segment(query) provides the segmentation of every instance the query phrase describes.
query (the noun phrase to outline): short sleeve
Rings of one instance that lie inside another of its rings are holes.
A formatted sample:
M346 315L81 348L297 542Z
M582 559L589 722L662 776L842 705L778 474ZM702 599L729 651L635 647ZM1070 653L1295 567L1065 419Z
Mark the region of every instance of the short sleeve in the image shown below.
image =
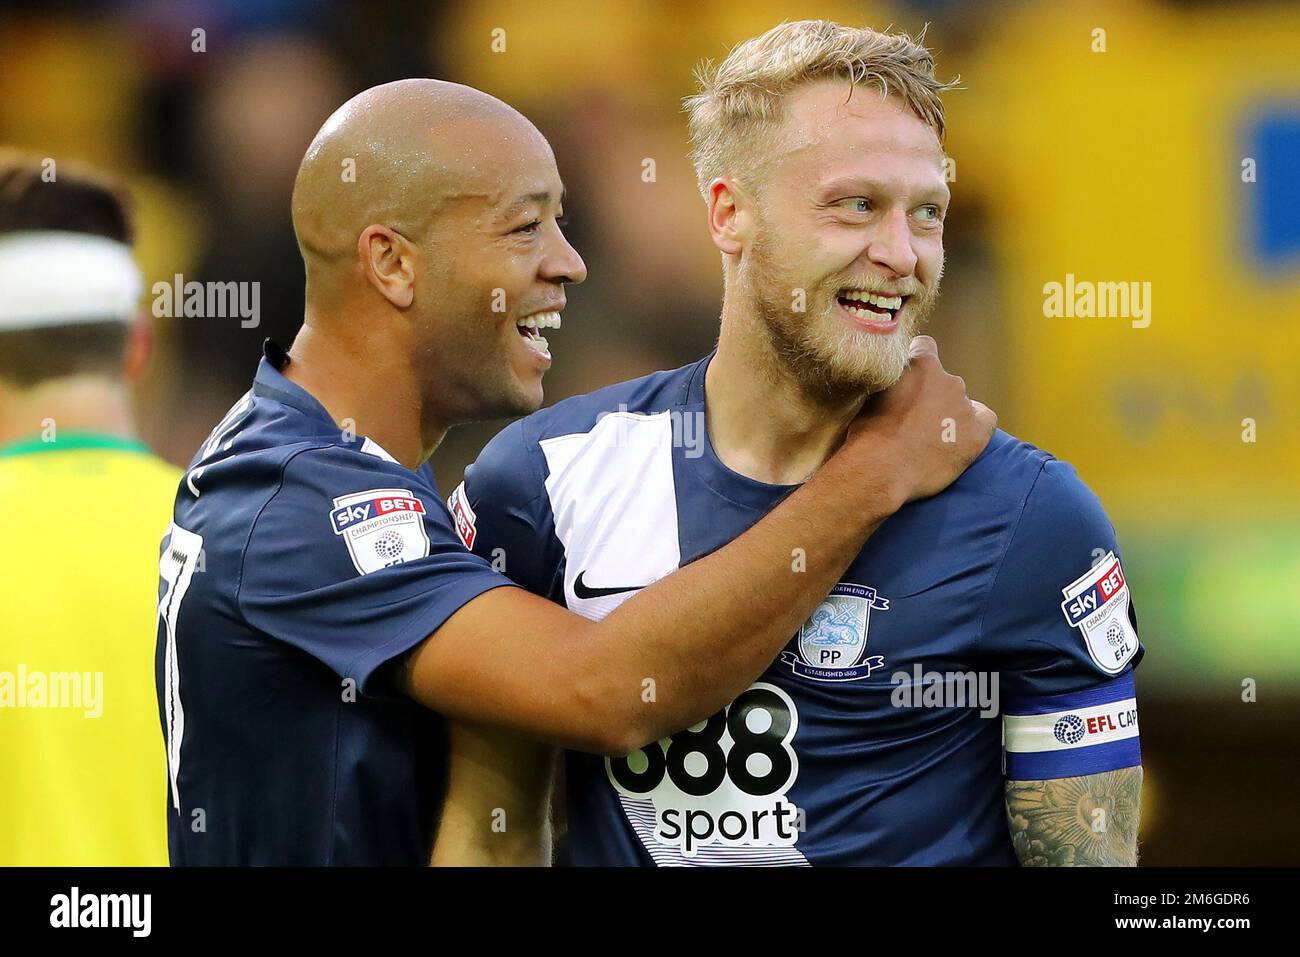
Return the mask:
M1003 705L1007 777L1030 780L1090 774L1140 764L1133 669L1145 654L1137 634L1137 620L1115 532L1097 498L1066 463L1050 459L1041 469L995 575L983 611L980 648L988 667L998 673Z
M355 679L363 692L375 693L371 680L381 666L416 646L470 600L491 589L511 583L461 546L436 489L418 474L362 452L332 447L302 451L286 464L281 486L256 518L245 550L238 594L239 609L252 626L319 659L342 677Z
M545 484L545 460L539 446L524 439L523 420L504 428L484 449L477 461L467 468L464 481L454 490L447 503L458 533L466 546L516 583L538 595L553 599L562 594L563 549L554 532L554 520Z

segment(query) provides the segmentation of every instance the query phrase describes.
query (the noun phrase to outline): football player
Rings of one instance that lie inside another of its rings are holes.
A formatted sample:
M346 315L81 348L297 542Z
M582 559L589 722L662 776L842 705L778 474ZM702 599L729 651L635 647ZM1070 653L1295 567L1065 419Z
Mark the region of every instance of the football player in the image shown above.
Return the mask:
M1067 464L1000 431L978 460L943 493L903 506L885 521L759 679L710 716L620 757L567 753L568 854L577 864L1133 864L1141 773L1132 669L1142 654L1114 531L1099 502ZM507 427L489 444L450 501L477 516L473 551L505 554L513 580L596 622L643 598L642 588L737 541L818 478L872 396L904 377L913 335L935 301L944 264L943 230L950 197L944 174L942 85L928 50L907 37L808 20L776 27L703 71L700 91L687 100L698 178L725 273L717 351L689 365L568 399ZM454 729L451 787L435 859L449 862L538 861L538 839L487 831L501 794L544 794L546 762L504 737ZM766 606L739 611L751 628L770 621ZM700 451L674 436L703 435ZM846 523L855 517L837 502L832 508Z
M297 176L291 209L307 275L305 321L290 350L269 342L251 389L212 432L181 481L162 561L156 685L169 748L171 860L176 864L418 864L428 862L446 769L442 717L595 753L623 755L714 713L748 686L830 588L873 530L906 501L945 488L987 443L995 421L939 363L931 343L921 342L906 381L856 417L842 448L805 487L735 543L650 587L602 622L574 614L518 587L461 543L475 543L475 514L464 499L444 507L427 461L449 427L465 421L534 411L551 358L543 330L558 327L567 284L583 281L586 267L559 230L563 187L547 140L515 109L475 89L433 80L409 80L366 90L331 115L310 146ZM528 814L503 797L506 828L529 832ZM957 442L942 441L944 419L957 425Z

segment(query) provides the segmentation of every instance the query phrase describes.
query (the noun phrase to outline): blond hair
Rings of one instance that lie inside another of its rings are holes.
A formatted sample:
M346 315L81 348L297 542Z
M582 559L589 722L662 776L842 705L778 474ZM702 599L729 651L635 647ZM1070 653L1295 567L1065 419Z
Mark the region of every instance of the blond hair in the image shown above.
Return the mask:
M706 60L695 73L699 92L683 100L688 116L693 159L701 192L707 194L708 183L739 165L752 170L764 141L784 117L783 96L796 86L814 80L841 78L853 85L874 84L883 95L897 94L943 141L944 109L939 94L955 88L958 80L945 83L934 78L934 57L922 44L924 31L915 39L903 33L889 34L866 28L853 28L820 19L786 22L735 47L719 65Z

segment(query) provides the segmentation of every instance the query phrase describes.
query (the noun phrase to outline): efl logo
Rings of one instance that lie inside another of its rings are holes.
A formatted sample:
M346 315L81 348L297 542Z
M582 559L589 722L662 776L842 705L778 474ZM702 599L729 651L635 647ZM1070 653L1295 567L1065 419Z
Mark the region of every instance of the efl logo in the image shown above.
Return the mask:
M1137 723L1136 708L1131 699L1126 699L1115 710L1089 714L1082 716L1072 713L1061 716L1053 725L1053 736L1063 745L1102 743L1091 740L1103 735L1106 741L1120 739L1136 733Z
M339 535L358 523L396 513L413 513L422 515L426 513L423 504L417 497L379 497L368 501L356 502L337 508L330 513L335 535Z
M1098 610L1124 587L1125 581L1119 562L1108 554L1109 561L1103 561L1100 566L1105 569L1092 583L1072 596L1068 595L1073 588L1067 590L1067 597L1061 606L1070 625L1076 628L1088 617Z
M1111 550L1099 563L1061 590L1064 598L1060 606L1069 625L1080 630L1093 660L1104 672L1117 675L1138 650L1137 636L1129 620L1129 596L1125 577L1116 554Z

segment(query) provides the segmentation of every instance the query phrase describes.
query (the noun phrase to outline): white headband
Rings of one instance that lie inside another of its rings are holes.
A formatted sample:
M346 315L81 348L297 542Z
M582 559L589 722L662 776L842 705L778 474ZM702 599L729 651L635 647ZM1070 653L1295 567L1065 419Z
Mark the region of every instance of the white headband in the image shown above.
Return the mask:
M131 321L143 292L143 280L129 246L107 238L77 232L33 231L0 234L0 331L107 321Z

